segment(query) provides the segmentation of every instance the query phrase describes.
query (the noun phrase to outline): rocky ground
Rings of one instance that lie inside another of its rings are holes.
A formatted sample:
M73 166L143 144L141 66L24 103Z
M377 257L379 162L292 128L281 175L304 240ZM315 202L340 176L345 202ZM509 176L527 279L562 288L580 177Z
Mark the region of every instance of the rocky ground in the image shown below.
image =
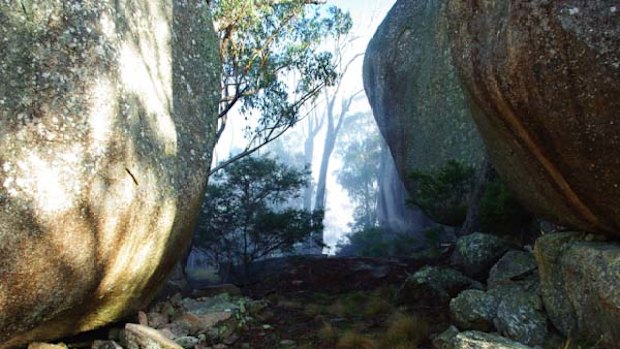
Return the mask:
M265 261L254 266L242 287L229 284L201 287L183 295L177 294L155 302L149 307L122 322L101 330L64 340L64 345L48 349L72 348L125 349L284 349L288 348L309 349L458 349L462 348L531 349L576 349L611 348L600 341L587 343L563 338L552 324L542 302L536 261L530 249L512 245L497 236L475 233L458 240L450 256L433 260L405 259L331 258L295 257ZM46 349L45 344L31 344L32 349Z
M412 259L328 258L296 258L278 261L260 270L254 270L254 278L262 278L262 282L251 281L243 288L229 284L215 287L204 287L184 297L179 294L158 302L125 321L103 329L61 341L71 348L93 348L102 349L147 347L149 342L155 341L160 348L218 348L242 349L307 348L375 348L379 345L391 347L414 348L432 348L429 333L437 334L448 326L447 310L434 307L411 309L393 303L401 282L427 262Z

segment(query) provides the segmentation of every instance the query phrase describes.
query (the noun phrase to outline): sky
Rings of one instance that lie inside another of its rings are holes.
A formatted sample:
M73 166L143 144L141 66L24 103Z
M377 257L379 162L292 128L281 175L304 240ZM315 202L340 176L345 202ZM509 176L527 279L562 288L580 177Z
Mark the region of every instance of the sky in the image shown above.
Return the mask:
M340 167L340 163L335 150L331 158L330 167L327 184L327 194L324 241L330 247L324 252L333 253L337 242L349 231L348 224L352 221L353 207L346 193L336 181L336 174ZM347 54L353 55L364 52L369 41L386 14L393 5L396 0L328 0L327 4L337 6L351 14L353 21L352 35L358 37ZM234 127L230 124L216 147L215 154L215 161L227 159L230 149L242 147L243 135L242 126ZM349 95L363 88L362 70L363 62L363 57L359 57L354 63L343 78L343 85L341 90L344 96ZM322 152L322 145L324 141L324 134L320 134L315 143L313 166L313 177L316 183ZM357 101L350 109L350 113L362 112L371 110L365 96ZM298 139L300 144L290 144L291 148L303 151L303 137L289 137L289 139ZM305 122L301 122L296 128L305 126ZM299 128L291 132L304 132Z

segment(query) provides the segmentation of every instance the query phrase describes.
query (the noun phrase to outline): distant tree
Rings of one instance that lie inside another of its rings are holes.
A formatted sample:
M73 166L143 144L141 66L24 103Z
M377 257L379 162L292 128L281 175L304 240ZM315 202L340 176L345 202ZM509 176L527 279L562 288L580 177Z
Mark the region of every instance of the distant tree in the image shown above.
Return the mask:
M319 133L323 126L324 121L324 117L318 113L316 109L307 117L306 128L306 135L304 143L304 156L307 164L312 164L314 157L314 149L315 139ZM304 189L304 207L308 210L312 210L313 195L315 191L316 187L315 183L310 182L308 186Z
M252 261L291 250L294 245L322 227L322 211L311 212L283 206L286 201L293 197L298 197L307 180L308 172L290 167L268 157L246 157L225 168L213 176L208 186L199 221L197 231L194 235L194 247L206 252L216 265L243 265L245 270Z
M323 144L323 150L315 189L314 206L314 210L324 210L327 197L327 176L329 168L331 156L335 148L336 142L341 129L344 122L354 101L363 96L363 88L354 92L350 91L343 91L345 86L340 79L336 85L323 91L325 99L324 112L320 121L314 124L309 122L308 138L306 139L305 150L307 157L312 155L314 150L314 138L321 127L325 126L325 136ZM352 55L347 55L347 50L350 50L352 45L357 38L349 36L344 36L334 41L335 49L334 47L336 67L339 77L345 76L355 61L363 56L363 52L359 52ZM323 233L321 230L318 235L309 240L306 246L305 250L311 253L321 253L321 246L312 245L313 241L323 241Z
M377 226L377 213L376 206L377 200L379 172L381 152L381 139L371 114L365 113L357 113L348 118L345 126L348 131L340 140L338 155L341 159L342 165L337 177L338 183L344 188L355 205L352 228L355 230L373 227Z
M226 127L233 109L239 110L245 119L257 117L256 128L247 130L248 145L241 152L212 169L212 173L247 155L251 154L280 136L301 119L300 111L302 107L315 99L322 89L335 84L339 78L331 52L319 50L319 46L328 38L337 38L348 33L352 25L350 16L336 7L319 8L326 1L314 0L212 0L210 4L216 29L219 37L222 66L222 90L217 137L219 138Z

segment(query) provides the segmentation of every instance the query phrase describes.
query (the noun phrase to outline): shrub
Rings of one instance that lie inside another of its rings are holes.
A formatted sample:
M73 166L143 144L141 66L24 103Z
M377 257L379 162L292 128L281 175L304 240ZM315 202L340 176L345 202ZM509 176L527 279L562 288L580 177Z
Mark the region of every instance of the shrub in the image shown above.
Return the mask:
M249 264L253 261L291 251L295 244L322 230L323 211L309 212L291 207L287 205L289 200L299 196L307 183L309 172L305 170L295 169L268 157L247 157L233 163L219 172L210 179L194 239L194 246L207 254L215 265L242 265L246 274Z
M340 242L337 247L339 250L338 255L354 255L370 257L378 257L390 255L390 246L382 229L378 227L366 227L366 228L347 234L348 242Z
M482 231L488 232L496 234L511 235L521 232L528 228L528 224L532 218L531 214L523 208L500 178L496 177L493 181L489 182L486 187L480 205L480 222Z
M455 160L448 160L444 166L433 172L426 172L414 171L409 174L409 183L414 191L411 198L408 203L419 208L427 215L437 222L451 226L460 226L464 221L467 213L468 203L468 198L474 184L474 168Z

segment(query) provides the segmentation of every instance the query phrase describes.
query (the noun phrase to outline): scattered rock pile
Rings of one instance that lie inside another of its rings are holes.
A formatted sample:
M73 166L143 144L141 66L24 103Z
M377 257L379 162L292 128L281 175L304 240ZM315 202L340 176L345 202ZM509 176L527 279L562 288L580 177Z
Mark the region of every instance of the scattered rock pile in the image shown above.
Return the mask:
M398 297L399 303L416 307L425 306L444 307L448 308L454 325L435 338L434 344L437 349L453 349L466 347L480 348L485 345L500 348L523 348L541 345L548 339L550 330L546 314L543 309L543 304L535 259L530 251L511 249L509 244L496 236L479 233L459 238L454 254L455 268L459 269L428 267L423 268L409 277L399 292ZM486 279L485 283L474 280L484 275Z
M620 338L617 331L620 325L617 315L620 311L620 296L617 291L620 287L618 283L620 252L618 244L590 234L563 232L544 235L536 243L535 250L509 248L505 253L490 257L491 253L481 253L480 247L495 245L494 251L502 251L498 246L509 247L494 236L479 233L461 238L457 243L456 256L478 256L482 258L452 258L460 263L452 265L456 269L428 267L423 268L409 277L399 292L399 303L412 307L448 307L453 325L434 339L434 346L438 349L477 348L519 348L552 347L564 337L595 344L599 347L612 349L619 348ZM476 282L471 276L489 275L484 283Z
M156 303L145 311L140 311L136 317L137 323L126 323L123 328L112 327L109 331L107 340L96 339L91 344L91 349L141 349L145 348L158 349L224 349L236 342L240 338L235 334L237 330L253 317L260 317L267 304L262 301L253 301L243 297L222 293L210 297L184 298L178 294L166 300ZM61 344L31 343L28 349L66 349L67 347Z

